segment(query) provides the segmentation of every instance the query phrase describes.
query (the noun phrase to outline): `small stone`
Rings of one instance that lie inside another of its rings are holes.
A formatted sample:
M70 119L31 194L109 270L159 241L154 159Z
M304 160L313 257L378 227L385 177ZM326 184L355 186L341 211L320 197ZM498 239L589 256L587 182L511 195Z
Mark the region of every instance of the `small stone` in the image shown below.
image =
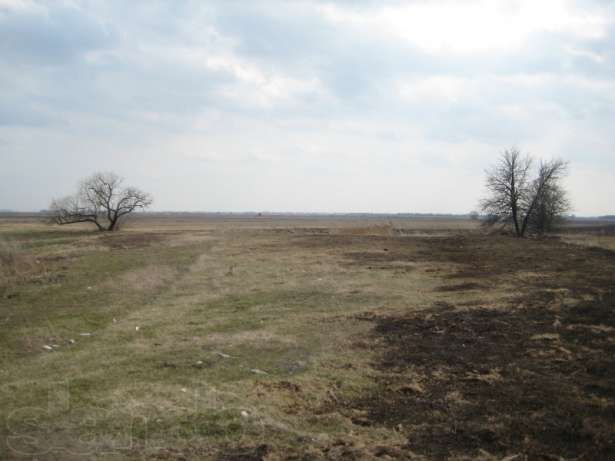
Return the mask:
M80 336L91 336L92 334L93 333L86 332L84 333L80 333Z
M222 358L231 358L233 357L229 355L218 351L214 351L214 354L217 355Z
M241 414L242 417L247 418L249 417L249 413L247 411L243 410L242 410L240 414Z
M140 329L139 325L138 327L137 325L135 328L136 331L139 331Z
M44 345L43 348L49 351L52 351L53 349L54 348L48 345Z
M74 344L77 342L73 339L69 339L68 343L69 342L70 344Z
M258 369L251 369L250 371L255 374L262 375L267 375L269 374L265 371Z

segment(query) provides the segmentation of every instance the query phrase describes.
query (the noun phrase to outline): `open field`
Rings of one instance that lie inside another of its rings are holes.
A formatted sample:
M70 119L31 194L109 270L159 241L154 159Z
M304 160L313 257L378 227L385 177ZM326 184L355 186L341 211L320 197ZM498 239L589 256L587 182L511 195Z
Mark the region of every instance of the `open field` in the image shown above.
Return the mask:
M86 227L51 227L30 218L0 219L0 459L136 459L295 460L342 459L614 459L615 444L615 234L591 229L567 231L553 238L517 240L504 235L485 235L473 222L463 220L244 218L161 218L140 218L118 233L97 233Z

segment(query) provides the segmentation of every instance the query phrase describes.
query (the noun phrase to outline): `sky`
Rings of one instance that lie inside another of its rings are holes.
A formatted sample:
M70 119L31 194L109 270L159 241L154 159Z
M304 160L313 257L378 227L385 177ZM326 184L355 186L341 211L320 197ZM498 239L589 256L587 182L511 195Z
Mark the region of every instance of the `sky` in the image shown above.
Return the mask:
M513 147L541 159L561 158L571 163L566 183L576 215L615 214L615 1L593 0L407 0L272 1L266 0L132 0L0 0L0 208L25 211L45 209L52 199L73 193L81 179L97 171L112 171L154 196L154 210L199 211L390 212L466 213L476 208L484 193L484 171L507 149Z

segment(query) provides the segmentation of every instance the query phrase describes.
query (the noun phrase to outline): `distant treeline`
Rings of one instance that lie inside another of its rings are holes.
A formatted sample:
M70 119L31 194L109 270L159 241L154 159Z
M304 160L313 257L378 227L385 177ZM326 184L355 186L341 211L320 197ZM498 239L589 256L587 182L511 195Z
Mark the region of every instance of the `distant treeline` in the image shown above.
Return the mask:
M361 213L357 212L349 213L321 213L315 212L311 213L299 212L212 212L178 211L146 211L137 213L133 216L154 217L215 217L220 218L224 217L239 218L257 218L261 217L268 218L336 218L389 219L470 219L471 213L462 214L432 213ZM44 217L49 214L49 210L32 211L28 212L8 210L0 210L0 217L19 217L24 218L29 217L33 218L40 217ZM565 219L573 221L615 221L615 215L593 216L569 216Z

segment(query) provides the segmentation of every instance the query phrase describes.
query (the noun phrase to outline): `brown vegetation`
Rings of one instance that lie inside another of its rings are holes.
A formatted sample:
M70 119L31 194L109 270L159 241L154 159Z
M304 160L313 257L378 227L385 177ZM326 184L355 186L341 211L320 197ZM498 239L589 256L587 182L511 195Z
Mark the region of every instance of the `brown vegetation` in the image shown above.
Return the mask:
M522 239L480 233L475 222L398 220L384 223L342 220L189 219L179 222L141 218L121 233L101 234L79 229L65 231L33 223L0 223L0 235L14 247L2 261L30 260L34 266L23 266L0 296L0 415L4 421L12 414L11 431L17 430L24 449L39 449L38 459L60 458L70 449L98 456L111 450L117 459L473 459L607 459L614 450L615 418L615 320L613 316L615 253L607 249L614 237L598 233L600 248L567 243L577 233L563 233L563 238ZM71 403L70 412L55 404L56 383L67 383ZM20 408L43 408L39 432L26 414L13 413ZM101 411L84 428L78 415L94 405ZM12 459L15 447L1 443L0 457ZM3 425L1 441L15 435ZM128 448L122 436L131 436ZM127 435L117 430L129 426Z

